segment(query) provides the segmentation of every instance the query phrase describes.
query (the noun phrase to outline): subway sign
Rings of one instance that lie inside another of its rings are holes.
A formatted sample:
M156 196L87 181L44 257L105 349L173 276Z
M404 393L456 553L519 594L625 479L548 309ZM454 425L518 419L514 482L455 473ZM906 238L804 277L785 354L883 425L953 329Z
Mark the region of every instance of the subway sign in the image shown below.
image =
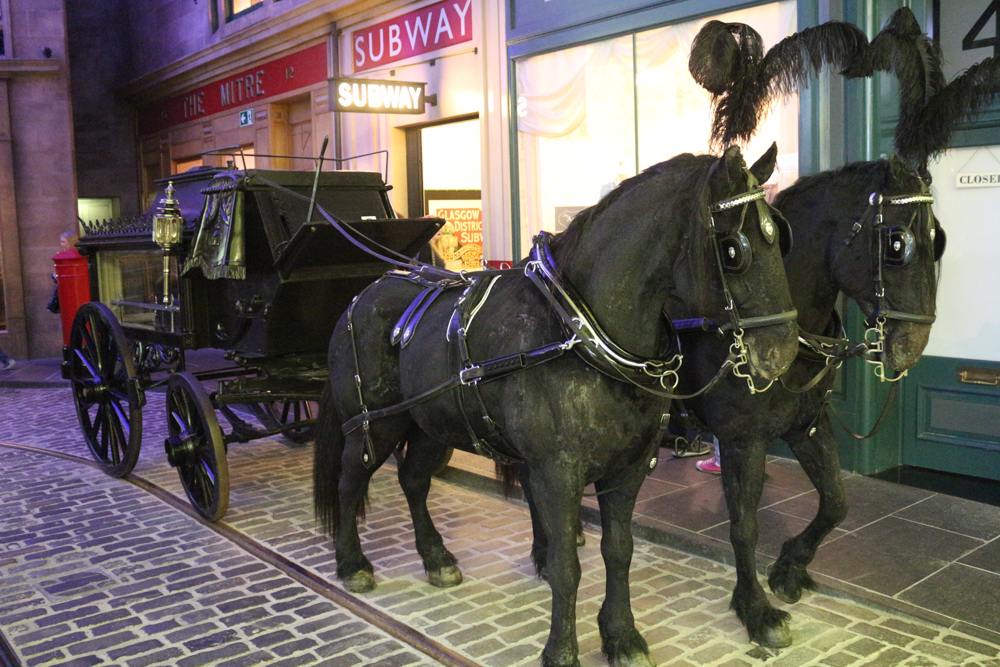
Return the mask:
M403 114L423 114L425 107L425 84L421 83L359 79L332 79L333 89L329 97L331 111Z

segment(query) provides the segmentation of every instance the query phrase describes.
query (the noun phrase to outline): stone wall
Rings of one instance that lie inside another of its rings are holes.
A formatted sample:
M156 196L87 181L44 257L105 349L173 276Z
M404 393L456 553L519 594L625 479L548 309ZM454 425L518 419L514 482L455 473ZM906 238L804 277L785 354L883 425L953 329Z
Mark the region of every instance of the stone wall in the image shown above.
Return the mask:
M132 76L132 49L128 4L125 0L103 0L96 2L85 0L70 0L66 4L77 177L78 197L118 198L121 214L127 216L141 213L135 122L134 111L120 99L116 90Z
M58 317L44 310L54 287L50 277L53 270L52 255L58 251L60 233L74 228L76 217L76 192L74 180L73 144L65 20L63 0L10 0L8 57L0 61L0 115L2 122L0 141L0 238L2 246L8 327L0 337L0 344L16 358L52 357L61 353L62 335Z

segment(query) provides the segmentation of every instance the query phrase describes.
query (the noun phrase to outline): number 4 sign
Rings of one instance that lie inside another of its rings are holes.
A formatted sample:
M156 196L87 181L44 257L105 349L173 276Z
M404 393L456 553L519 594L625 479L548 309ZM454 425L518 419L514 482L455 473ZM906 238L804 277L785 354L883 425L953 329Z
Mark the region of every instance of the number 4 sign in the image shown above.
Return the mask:
M992 46L994 55L1000 55L1000 0L992 0L962 40L962 50L969 50ZM991 22L991 27L986 26Z

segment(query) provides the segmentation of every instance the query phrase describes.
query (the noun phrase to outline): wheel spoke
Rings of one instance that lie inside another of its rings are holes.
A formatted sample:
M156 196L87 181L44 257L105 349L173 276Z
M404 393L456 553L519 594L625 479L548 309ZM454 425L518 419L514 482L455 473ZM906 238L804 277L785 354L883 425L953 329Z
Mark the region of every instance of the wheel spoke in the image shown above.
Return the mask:
M109 435L108 418L106 405L102 403L99 408L98 417L97 415L98 422L96 426L100 440L99 455L103 461L108 461L109 441Z
M84 349L79 349L74 352L82 367L89 373L91 379L98 379L98 374L97 370L92 363L87 357Z
M199 483L202 493L202 506L209 509L212 505L213 490L215 486L213 477L208 473L207 466L203 465L197 466Z
M86 341L87 346L91 351L93 356L93 360L98 374L94 377L103 378L105 371L105 361L100 343L100 331L95 313L88 313L87 322L85 327Z
M124 449L121 440L121 434L119 429L115 427L117 419L114 410L109 410L106 422L107 426L109 449L107 458L110 458L113 465L118 465L122 459L121 455Z
M130 415L123 408L123 407L119 401L112 399L111 402L118 422L121 427L121 432L126 436L126 445L128 437L131 432L131 426ZM124 400L127 404L127 399Z

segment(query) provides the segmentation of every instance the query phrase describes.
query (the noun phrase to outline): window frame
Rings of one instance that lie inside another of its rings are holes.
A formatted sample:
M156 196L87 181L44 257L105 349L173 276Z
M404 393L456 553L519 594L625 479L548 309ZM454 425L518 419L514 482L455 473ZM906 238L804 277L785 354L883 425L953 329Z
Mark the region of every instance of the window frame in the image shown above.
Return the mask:
M234 4L234 0L223 0L223 7L226 24L227 23L242 17L262 7L264 3L264 0L249 0L253 3L247 8L235 13L233 9Z
M8 59L13 57L13 44L10 17L10 4L9 0L0 0L0 59Z

